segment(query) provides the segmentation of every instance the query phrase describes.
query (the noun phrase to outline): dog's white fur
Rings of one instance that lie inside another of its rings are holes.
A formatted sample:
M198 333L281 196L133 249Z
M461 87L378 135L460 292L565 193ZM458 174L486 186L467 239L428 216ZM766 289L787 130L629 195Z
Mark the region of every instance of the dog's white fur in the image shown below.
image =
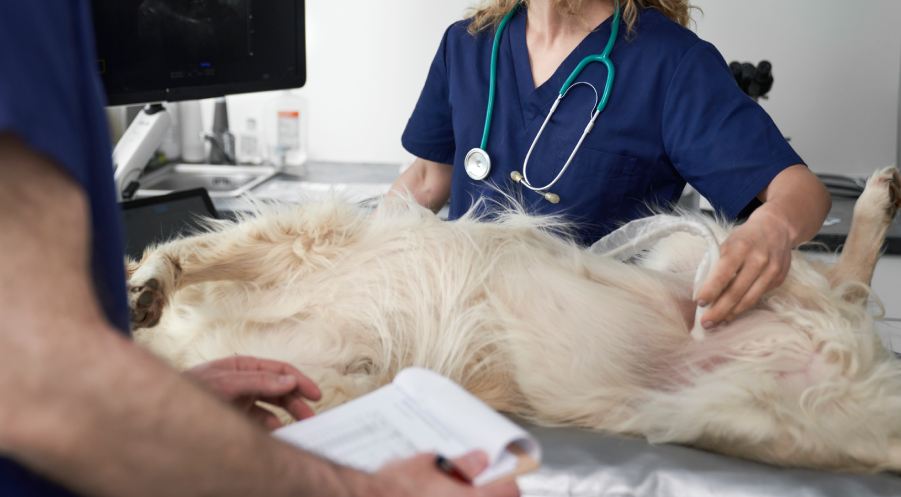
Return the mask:
M639 264L626 264L592 254L555 234L565 228L553 219L532 217L512 210L489 224L470 215L449 223L408 202L388 202L372 213L340 201L267 211L238 223L223 223L212 233L175 241L148 251L142 262L129 268L136 339L181 369L236 353L289 361L317 381L325 394L317 409L326 409L388 383L401 368L414 365L432 369L456 381L494 407L546 424L569 425L646 437L653 442L678 442L784 465L855 470L901 469L901 364L881 345L865 307L867 288L885 233L897 206L898 177L891 169L875 174L855 209L855 226L841 261L835 267L817 266L796 252L788 279L753 310L697 343L688 336L693 317L692 278L704 248L702 240L679 235L664 240ZM732 228L711 222L721 241Z

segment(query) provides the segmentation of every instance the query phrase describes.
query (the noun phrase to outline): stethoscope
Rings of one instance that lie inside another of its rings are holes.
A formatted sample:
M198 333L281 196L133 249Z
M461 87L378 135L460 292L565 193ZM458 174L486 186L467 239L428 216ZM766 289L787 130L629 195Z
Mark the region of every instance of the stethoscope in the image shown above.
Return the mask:
M609 57L618 34L620 21L620 11L619 0L615 0L615 8L610 37L602 53L585 57L573 71L563 85L547 116L532 143L524 160L522 172L514 171L510 174L512 180L541 195L550 203L557 204L560 200L560 196L549 191L560 179L569 167L586 137L592 129L597 118L607 105L612 87L615 73L613 64ZM540 187L535 186L528 180L527 169L534 148L561 102L572 87L583 83L595 90L596 106L591 114L590 119L575 147L558 173L548 184ZM477 181L485 179L491 171L491 159L486 151L493 115L496 87L497 60L501 37L508 23L520 5L518 2L504 17L498 27L493 43L490 66L490 84L485 123L480 147L471 149L464 158L464 169L470 178ZM589 82L574 82L584 69L593 62L601 62L607 67L607 74L603 94L597 99L597 90Z

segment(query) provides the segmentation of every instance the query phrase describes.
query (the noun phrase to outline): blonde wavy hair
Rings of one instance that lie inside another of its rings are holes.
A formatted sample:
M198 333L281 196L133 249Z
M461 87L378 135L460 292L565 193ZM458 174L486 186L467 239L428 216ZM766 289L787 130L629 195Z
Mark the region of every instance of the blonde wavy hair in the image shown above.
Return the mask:
M691 11L698 8L690 5L689 0L620 0L623 23L629 33L633 32L640 8L655 8L675 22L687 28L691 21ZM470 14L472 21L469 27L469 33L474 34L484 29L497 26L506 13L516 5L519 0L489 0L473 10ZM553 0L560 11L570 15L575 15L580 12L581 6L586 0ZM528 0L524 0L524 4L528 5Z

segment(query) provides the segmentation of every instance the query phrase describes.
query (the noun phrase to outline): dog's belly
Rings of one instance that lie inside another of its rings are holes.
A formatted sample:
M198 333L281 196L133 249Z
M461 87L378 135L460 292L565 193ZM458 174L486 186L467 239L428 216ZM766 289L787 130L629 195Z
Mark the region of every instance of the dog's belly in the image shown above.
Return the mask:
M165 335L167 340L151 340L149 345L182 369L210 359L236 354L252 355L287 361L316 377L320 370L370 377L361 392L388 382L399 369L412 365L430 368L454 379L497 408L532 415L546 422L556 421L598 426L599 408L584 413L584 405L627 406L642 390L660 388L669 375L668 354L690 342L682 302L686 290L655 272L575 251L561 263L523 264L522 258L535 256L520 248L492 260L475 257L451 267L427 249L403 254L400 262L387 257L368 267L336 266L329 271L308 275L290 286L265 289L228 282L215 282L189 287L174 296L170 310L156 328L140 332Z
M327 408L388 383L400 369L410 366L426 367L452 378L496 408L527 416L544 423L561 423L619 431L655 395L692 386L695 371L713 372L731 361L735 344L750 337L742 329L760 329L758 325L726 327L701 344L690 339L690 280L654 270L633 266L577 251L552 258L544 253L540 264L528 264L537 255L526 247L512 246L496 257L478 257L460 246L447 251L463 260L452 263L434 256L438 249L424 245L420 250L382 256L363 263L351 260L299 278L286 273L284 285L268 288L228 282L213 282L189 287L175 295L158 328L145 331L170 337L165 341L153 341L152 347L171 347L160 353L182 368L235 353L283 360L296 366L333 393L320 407Z
M529 416L545 424L572 424L595 428L615 425L632 414L647 392L668 388L673 385L673 351L681 350L691 343L685 309L693 308L689 298L691 290L680 280L657 272L595 256L588 255L567 265L533 270L533 286L525 285L508 271L501 271L496 282L497 313L505 317L506 345L517 384L526 401Z

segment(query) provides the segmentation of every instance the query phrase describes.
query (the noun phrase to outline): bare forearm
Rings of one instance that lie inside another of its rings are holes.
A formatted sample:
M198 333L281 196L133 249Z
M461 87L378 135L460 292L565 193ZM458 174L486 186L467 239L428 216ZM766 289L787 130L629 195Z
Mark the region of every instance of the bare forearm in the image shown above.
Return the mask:
M228 496L267 495L351 495L347 483L351 473L280 443L186 381L148 355L107 331L87 334L82 330L56 329L61 338L54 346L83 351L78 354L54 354L41 363L43 380L34 381L40 391L17 405L27 407L11 425L15 430L4 449L30 467L86 494L103 496L202 495Z
M790 268L792 248L810 239L818 232L831 206L831 200L821 181L803 165L794 165L779 173L758 196L764 204L754 211L746 222L732 231L727 239L721 244L720 259L699 291L697 297L699 303L711 306L700 318L704 328L713 328L724 320L731 321L755 306L765 294L783 282Z
M0 431L0 453L84 494L119 497L146 496L350 495L349 486L367 484L362 475L336 466L280 443L113 331L100 312L90 275L87 200L75 184L45 158L35 154L14 138L0 134L0 273Z
M452 169L450 165L428 161L421 159L417 159L410 167L400 175L391 188L390 193L403 195L408 194L412 195L416 202L436 212L440 210L447 202L450 196Z
M818 178L803 165L795 165L780 173L759 197L765 203L753 214L751 218L767 218L771 221L783 223L788 230L794 247L813 238L819 231L831 207L831 197Z

